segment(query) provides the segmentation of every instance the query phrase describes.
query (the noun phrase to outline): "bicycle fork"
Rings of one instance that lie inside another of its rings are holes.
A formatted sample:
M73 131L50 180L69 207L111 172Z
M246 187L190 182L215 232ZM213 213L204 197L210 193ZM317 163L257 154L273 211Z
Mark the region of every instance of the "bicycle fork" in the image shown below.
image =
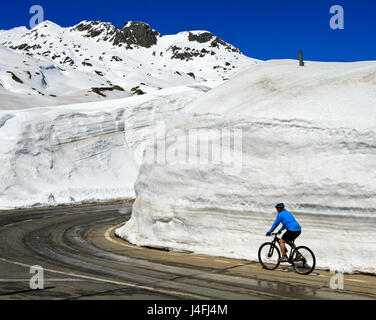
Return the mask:
M272 241L272 245L271 246L268 254L268 258L272 257L274 250L274 249L276 246L276 241Z
M268 258L272 257L274 249L274 245L270 246L270 249L268 254Z

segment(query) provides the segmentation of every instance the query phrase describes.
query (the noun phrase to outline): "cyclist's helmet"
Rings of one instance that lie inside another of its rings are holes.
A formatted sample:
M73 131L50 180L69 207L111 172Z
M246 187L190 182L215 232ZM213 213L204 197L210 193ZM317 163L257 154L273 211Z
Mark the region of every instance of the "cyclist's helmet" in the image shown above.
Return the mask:
M274 207L277 209L285 209L285 205L283 203L279 203Z

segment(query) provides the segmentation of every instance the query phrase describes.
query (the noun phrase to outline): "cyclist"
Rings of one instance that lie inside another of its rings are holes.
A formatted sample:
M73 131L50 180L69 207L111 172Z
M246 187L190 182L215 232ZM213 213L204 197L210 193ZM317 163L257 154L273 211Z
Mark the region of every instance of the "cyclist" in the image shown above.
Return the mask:
M278 232L279 235L284 229L287 229L280 240L280 245L282 256L279 260L281 262L288 262L286 255L286 247L285 243L288 243L291 247L295 248L294 241L301 233L301 227L294 217L290 212L285 209L285 205L282 203L278 203L275 207L278 213L277 217L274 222L270 230L265 234L269 237L280 223L282 223L282 228Z

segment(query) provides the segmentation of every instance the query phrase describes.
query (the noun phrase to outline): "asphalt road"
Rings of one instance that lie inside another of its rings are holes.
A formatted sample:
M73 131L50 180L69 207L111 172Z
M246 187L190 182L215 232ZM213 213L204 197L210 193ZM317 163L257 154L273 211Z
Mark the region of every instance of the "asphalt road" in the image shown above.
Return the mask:
M376 277L368 275L345 275L344 289L333 290L328 287L332 274L326 271L316 271L308 276L297 275L287 266L283 266L274 271L263 270L257 262L253 262L187 253L178 253L146 248L136 247L114 236L115 227L129 219L132 209L130 204L114 204L110 205L7 211L0 212L0 299L173 299L376 299ZM44 268L44 289L32 290L29 283L31 276L30 267L37 265Z

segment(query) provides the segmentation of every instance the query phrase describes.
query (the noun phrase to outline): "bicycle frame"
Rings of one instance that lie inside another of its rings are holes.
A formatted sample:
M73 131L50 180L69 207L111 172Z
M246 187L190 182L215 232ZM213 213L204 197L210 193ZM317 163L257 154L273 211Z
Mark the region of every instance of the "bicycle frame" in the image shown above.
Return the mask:
M272 241L273 246L271 246L268 256L269 257L271 257L273 254L274 247L277 241L280 247L280 238L276 235L278 234L274 234L274 239ZM294 251L294 248L290 243L286 242L291 248L292 249L289 256L288 255L288 260L291 261L292 259L292 255ZM286 249L286 254L288 251L286 247ZM294 241L291 243L294 244Z

